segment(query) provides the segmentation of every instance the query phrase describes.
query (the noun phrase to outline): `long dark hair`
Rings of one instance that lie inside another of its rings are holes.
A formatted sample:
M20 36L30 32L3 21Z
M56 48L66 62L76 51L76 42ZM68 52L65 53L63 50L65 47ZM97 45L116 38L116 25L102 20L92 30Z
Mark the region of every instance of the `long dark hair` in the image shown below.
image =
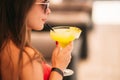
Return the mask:
M1 64L2 64L1 60L2 50L4 50L5 47L9 41L9 40L13 40L12 41L19 50L20 48L18 64L21 64L22 56L24 54L22 54L24 50L25 45L26 46L30 47L30 40L25 38L28 37L29 37L29 30L27 30L26 24L26 20L27 14L31 8L35 1L36 0L0 0L0 80L2 80L2 76L3 78L1 71L2 73L1 68ZM13 80L13 78L12 78L8 80ZM28 54L27 54L28 56L30 55ZM7 75L6 76L7 78Z

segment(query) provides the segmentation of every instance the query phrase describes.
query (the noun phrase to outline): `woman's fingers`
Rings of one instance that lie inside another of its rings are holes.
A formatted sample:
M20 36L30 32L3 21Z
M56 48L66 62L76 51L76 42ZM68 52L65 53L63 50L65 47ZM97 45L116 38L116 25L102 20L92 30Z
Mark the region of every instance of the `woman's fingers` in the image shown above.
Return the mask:
M71 54L73 47L73 43L72 42L69 44L64 48L60 47L60 46L58 43L57 45L53 52L52 59L52 64L55 68L55 66L61 68L61 69L65 69L68 65L71 60Z

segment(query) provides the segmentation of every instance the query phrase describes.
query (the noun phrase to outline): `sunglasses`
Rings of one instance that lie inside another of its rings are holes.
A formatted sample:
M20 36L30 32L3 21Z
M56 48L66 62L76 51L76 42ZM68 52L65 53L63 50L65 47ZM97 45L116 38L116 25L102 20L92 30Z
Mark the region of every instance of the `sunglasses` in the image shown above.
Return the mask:
M41 2L36 2L35 4L41 5L44 10L45 13L46 11L49 7L49 1L45 1L47 2L43 2L39 3Z

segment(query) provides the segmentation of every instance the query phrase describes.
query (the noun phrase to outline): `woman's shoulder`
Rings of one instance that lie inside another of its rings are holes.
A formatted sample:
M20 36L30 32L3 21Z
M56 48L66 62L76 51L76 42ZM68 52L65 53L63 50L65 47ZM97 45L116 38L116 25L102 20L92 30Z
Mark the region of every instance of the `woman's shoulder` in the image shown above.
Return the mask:
M41 56L40 58L39 53L36 53L36 51L30 47L25 47L25 51L23 53L23 65L22 74L22 78L26 80L39 80L37 79L42 80L43 80L43 76L42 78L43 74L43 68L41 60Z
M43 57L42 56L38 51L33 48L29 47L25 47L25 50L23 54L23 58L25 61L26 62L31 62L29 61L33 62L36 61L40 63L43 61Z
M30 55L28 56L32 57L36 54L39 54L37 53L36 53L34 49L30 47L25 47L24 50L24 54L28 54L24 56Z

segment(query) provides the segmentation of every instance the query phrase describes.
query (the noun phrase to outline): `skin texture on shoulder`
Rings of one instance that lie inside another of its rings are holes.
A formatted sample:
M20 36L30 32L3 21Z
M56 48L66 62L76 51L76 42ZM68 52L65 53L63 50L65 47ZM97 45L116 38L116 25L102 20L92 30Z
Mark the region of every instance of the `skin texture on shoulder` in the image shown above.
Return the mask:
M26 49L27 53L31 56L32 60L32 64L29 57L27 57L29 56L24 53L23 58L23 67L21 75L22 80L43 80L43 71L42 64L36 59L34 55L35 55L35 54L34 50L28 47L26 47ZM34 60L34 58L35 58L35 59Z
M19 59L19 53L20 55L19 51L20 52L19 48L16 47L12 41L11 41L6 45L5 50L4 52L3 50L4 54L2 56L2 63L5 63L1 65L2 67L2 75L3 77L4 75L3 80L11 80L9 79L16 80L18 78L18 74L21 80L43 80L43 70L41 62L40 64L40 59L41 59L39 55L36 54L35 55L35 51L31 48L29 47L25 47L25 50L26 52L23 52L23 59L22 57L23 63L23 67L20 72L20 76L18 72L19 70L18 71L19 65L18 67ZM15 76L13 78L12 76L12 71L14 71L13 75ZM29 53L27 54L25 53ZM29 54L29 56L27 55ZM7 78L6 76L7 74ZM38 57L39 56L39 59Z

